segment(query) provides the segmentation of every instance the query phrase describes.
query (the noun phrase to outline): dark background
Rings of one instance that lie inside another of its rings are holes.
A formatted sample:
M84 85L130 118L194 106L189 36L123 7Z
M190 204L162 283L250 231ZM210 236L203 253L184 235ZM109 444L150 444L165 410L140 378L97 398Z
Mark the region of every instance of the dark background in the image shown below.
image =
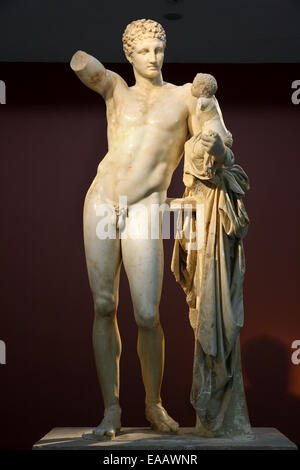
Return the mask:
M294 26L299 1L283 2L281 24L279 2L256 2L239 2L245 9L234 10L232 2L226 2L227 13L201 10L202 18L218 19L219 33L189 49L190 28L191 14L186 2L167 3L156 16L140 7L127 13L121 3L111 3L107 25L103 19L98 30L87 27L87 20L97 8L78 8L79 2L73 2L74 9L64 6L69 2L51 2L53 9L37 7L37 2L12 2L2 1L0 7L0 77L7 85L7 104L0 106L1 301L0 314L0 337L7 345L7 364L0 367L0 449L29 448L54 426L95 426L101 421L103 406L96 376L91 340L93 309L86 271L82 235L82 211L85 194L107 149L105 108L101 98L81 84L65 62L79 46L105 61L107 67L121 74L129 84L134 84L130 65L106 61L119 61L121 33L128 22L139 17L151 17L162 22L167 29L169 62L191 61L195 63L166 63L163 70L164 80L180 85L192 81L197 72L213 73L219 82L218 96L227 126L233 134L236 160L250 176L251 189L244 200L252 223L245 244L247 270L244 284L245 324L241 334L243 368L250 418L253 426L276 427L300 446L300 367L291 363L292 341L300 339L299 294L299 129L300 107L291 103L292 82L300 78L300 63L271 63L278 62L299 61L299 36ZM170 271L173 240L165 240L165 276L160 311L166 338L166 363L162 395L168 412L184 426L193 426L195 417L189 401L193 355L193 333L188 321L188 311L183 292ZM122 272L118 318L123 344L121 367L121 400L124 426L144 426L144 395L136 349L137 332L126 277ZM174 10L184 12L185 23L168 23L162 18L167 4ZM181 196L183 189L181 164L174 175L168 196ZM105 26L107 31L102 44L104 59L97 47L97 35ZM172 44L177 31L183 41L180 46ZM199 25L199 31L208 27L204 19Z
M82 235L82 210L85 194L95 174L98 163L105 154L107 146L105 108L101 98L83 86L66 64L1 64L1 77L7 84L7 105L0 106L1 152L1 246L2 258L1 281L1 338L7 345L7 364L0 366L1 406L1 448L28 448L54 426L95 426L102 416L102 402L97 382L91 343L93 309L85 265ZM186 65L166 64L164 68L164 79L179 84L191 81L197 72L204 71L215 75L219 83L218 97L222 107L226 124L233 134L236 160L250 176L251 188L245 200L251 223L245 243L247 270L245 281L245 325L241 335L243 366L250 415L253 426L275 427L299 444L300 392L300 367L291 363L291 342L300 338L299 317L299 152L298 147L300 106L292 105L290 83L300 75L299 65ZM183 426L194 425L194 413L189 401L193 354L193 334L188 322L188 311L183 292L170 271L173 240L165 240L165 277L160 311L166 338L166 365L163 386L163 399L170 413ZM144 395L136 349L137 334L126 276L123 272L120 293L119 321L123 345L121 364L121 398L124 426L142 426L147 424L144 418ZM168 196L181 196L183 190L181 165L174 176ZM133 75L129 65L105 64L133 84Z
M104 62L125 62L121 41L121 36L128 22L141 18L151 18L163 24L167 32L166 62L203 63L251 63L299 62L300 38L299 20L300 16L300 0L216 0L212 1L194 0L53 0L0 0L0 62L68 62L71 54L78 49L82 49L100 58ZM170 16L178 19L169 20Z

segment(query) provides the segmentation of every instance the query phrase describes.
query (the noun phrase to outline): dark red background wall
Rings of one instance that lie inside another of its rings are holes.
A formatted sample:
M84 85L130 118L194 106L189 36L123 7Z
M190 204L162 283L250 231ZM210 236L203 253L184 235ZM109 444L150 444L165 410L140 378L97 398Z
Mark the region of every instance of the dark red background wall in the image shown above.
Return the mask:
M105 154L107 146L105 108L101 98L83 86L65 64L10 64L0 64L0 78L7 84L7 104L0 107L1 292L0 337L7 346L7 364L0 366L0 449L28 448L54 426L93 426L99 424L103 409L92 352L91 333L93 314L85 264L82 235L82 209L85 194L95 174L98 163ZM291 82L300 78L300 65L226 65L166 64L164 68L164 79L179 85L191 81L198 71L213 73L219 82L218 96L227 126L233 133L236 160L250 176L251 190L244 201L252 222L245 243L247 270L244 287L245 309L245 325L241 335L243 367L250 417L253 426L275 427L300 445L300 367L291 363L291 343L300 336L299 301L299 172L300 168L299 137L300 107L291 102ZM165 240L165 279L160 311L166 338L166 363L162 394L168 411L183 426L194 425L194 413L189 401L193 355L193 333L189 325L184 295L170 271L173 240ZM136 349L137 334L126 277L123 272L120 291L119 323L123 342L121 366L121 398L124 426L144 426L144 395ZM174 175L168 196L180 196L183 190L181 165ZM106 64L133 84L131 66Z

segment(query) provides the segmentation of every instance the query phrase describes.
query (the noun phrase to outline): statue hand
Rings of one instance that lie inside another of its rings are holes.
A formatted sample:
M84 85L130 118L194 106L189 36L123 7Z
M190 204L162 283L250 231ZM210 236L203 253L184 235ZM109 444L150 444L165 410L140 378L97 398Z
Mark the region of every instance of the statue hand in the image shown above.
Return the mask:
M223 163L225 159L226 153L226 148L224 144L222 139L218 133L211 131L208 132L210 133L203 133L201 137L201 142L203 146L209 155L212 155L217 163Z

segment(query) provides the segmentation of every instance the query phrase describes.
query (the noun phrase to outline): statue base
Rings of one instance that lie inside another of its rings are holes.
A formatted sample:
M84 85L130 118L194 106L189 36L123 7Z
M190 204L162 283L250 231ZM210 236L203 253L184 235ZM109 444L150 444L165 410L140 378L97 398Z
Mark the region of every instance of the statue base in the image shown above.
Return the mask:
M159 434L149 428L122 428L121 432L117 434L116 438L112 440L105 439L100 441L93 439L91 433L94 428L74 427L58 427L53 429L40 440L34 444L33 450L108 450L112 452L116 450L230 450L297 450L297 446L275 428L251 428L254 434L254 438L205 438L194 435L194 428L180 428L178 434L170 435L165 435ZM83 439L82 434L88 434Z

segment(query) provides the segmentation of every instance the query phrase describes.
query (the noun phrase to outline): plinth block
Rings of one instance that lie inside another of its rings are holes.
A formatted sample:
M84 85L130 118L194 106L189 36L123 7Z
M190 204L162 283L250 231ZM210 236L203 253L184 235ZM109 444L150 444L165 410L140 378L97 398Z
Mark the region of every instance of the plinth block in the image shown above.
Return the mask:
M116 450L297 450L297 446L275 428L253 428L254 438L236 438L232 439L220 438L205 438L194 435L194 428L180 428L178 434L170 435L165 435L159 434L149 428L122 428L121 432L117 434L116 438L112 440L103 440L99 441L92 438L92 428L76 427L58 427L53 429L40 440L34 444L33 450L107 450L113 451ZM83 433L88 436L82 437Z

